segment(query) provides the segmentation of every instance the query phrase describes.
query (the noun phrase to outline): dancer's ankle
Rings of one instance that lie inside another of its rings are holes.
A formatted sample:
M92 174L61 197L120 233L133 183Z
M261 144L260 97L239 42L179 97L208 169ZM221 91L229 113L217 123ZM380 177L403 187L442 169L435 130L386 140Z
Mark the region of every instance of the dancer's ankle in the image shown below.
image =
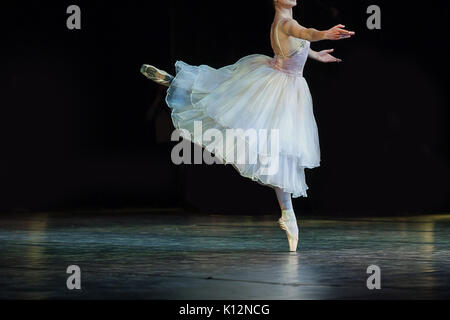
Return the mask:
M296 217L293 209L283 209L282 212L282 219L285 220L296 220Z

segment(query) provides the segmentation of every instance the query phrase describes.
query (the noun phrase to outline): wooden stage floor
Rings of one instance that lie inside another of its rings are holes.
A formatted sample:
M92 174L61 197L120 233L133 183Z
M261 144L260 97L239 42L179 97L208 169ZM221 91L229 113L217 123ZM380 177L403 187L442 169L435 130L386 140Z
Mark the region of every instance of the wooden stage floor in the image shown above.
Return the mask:
M169 212L133 213L122 212L48 213L6 215L0 216L0 299L7 299L264 299L421 299L450 298L450 215L437 215L391 218L299 218L300 238L298 253L289 253L285 233L276 225L277 216L183 215ZM66 268L75 264L81 268L81 290L68 290ZM372 264L381 269L381 290L369 290L366 285L367 269Z

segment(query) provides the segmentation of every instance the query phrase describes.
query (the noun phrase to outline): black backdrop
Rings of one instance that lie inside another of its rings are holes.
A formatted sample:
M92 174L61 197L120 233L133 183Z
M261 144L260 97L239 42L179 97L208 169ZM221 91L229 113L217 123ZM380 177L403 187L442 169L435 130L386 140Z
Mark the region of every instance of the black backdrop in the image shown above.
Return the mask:
M170 160L171 143L167 141L172 129L168 109L164 104L164 91L138 73L141 63L152 63L173 73L175 60L220 67L233 63L245 55L256 53L272 55L268 36L273 14L270 1L151 1L130 0L121 2L101 1L16 2L1 4L2 62L3 81L1 98L2 126L1 211L14 211L98 207L163 207L184 206L206 212L223 213L268 213L278 210L273 190L243 178L230 166L175 166ZM445 1L431 1L418 5L409 1L339 1L309 0L300 2L293 15L304 25L324 29L341 22L357 33L353 39L336 42L313 43L313 49L335 48L335 55L345 60L340 64L327 65L309 60L304 72L314 100L314 110L319 129L322 159L321 167L307 171L309 197L295 200L295 207L308 213L347 214L390 214L442 212L449 209L450 173L448 139L449 8ZM80 5L82 13L82 30L66 29L66 8L72 4ZM368 30L366 8L371 4L379 4L382 12L382 30Z

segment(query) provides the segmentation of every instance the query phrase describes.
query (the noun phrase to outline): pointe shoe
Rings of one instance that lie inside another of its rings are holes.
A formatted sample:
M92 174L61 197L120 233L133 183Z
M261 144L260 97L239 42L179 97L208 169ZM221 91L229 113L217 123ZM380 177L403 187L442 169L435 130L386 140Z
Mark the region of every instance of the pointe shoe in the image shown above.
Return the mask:
M161 70L151 65L143 64L141 67L140 71L144 76L153 81L159 84L164 85L169 87L174 77L163 70Z
M289 245L290 251L294 253L297 249L298 239L298 235L299 233L298 228L297 221L293 212L293 211L288 215L283 215L278 221L279 224L282 230L284 230L286 233Z

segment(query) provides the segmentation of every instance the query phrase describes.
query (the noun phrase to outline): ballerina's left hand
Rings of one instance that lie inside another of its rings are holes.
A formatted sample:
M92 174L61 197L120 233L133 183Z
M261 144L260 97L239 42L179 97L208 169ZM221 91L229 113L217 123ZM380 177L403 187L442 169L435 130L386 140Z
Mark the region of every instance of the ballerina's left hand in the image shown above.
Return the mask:
M324 63L339 62L343 61L342 60L331 55L330 53L334 51L334 49L326 49L328 50L323 50L319 52L317 52L317 60Z

